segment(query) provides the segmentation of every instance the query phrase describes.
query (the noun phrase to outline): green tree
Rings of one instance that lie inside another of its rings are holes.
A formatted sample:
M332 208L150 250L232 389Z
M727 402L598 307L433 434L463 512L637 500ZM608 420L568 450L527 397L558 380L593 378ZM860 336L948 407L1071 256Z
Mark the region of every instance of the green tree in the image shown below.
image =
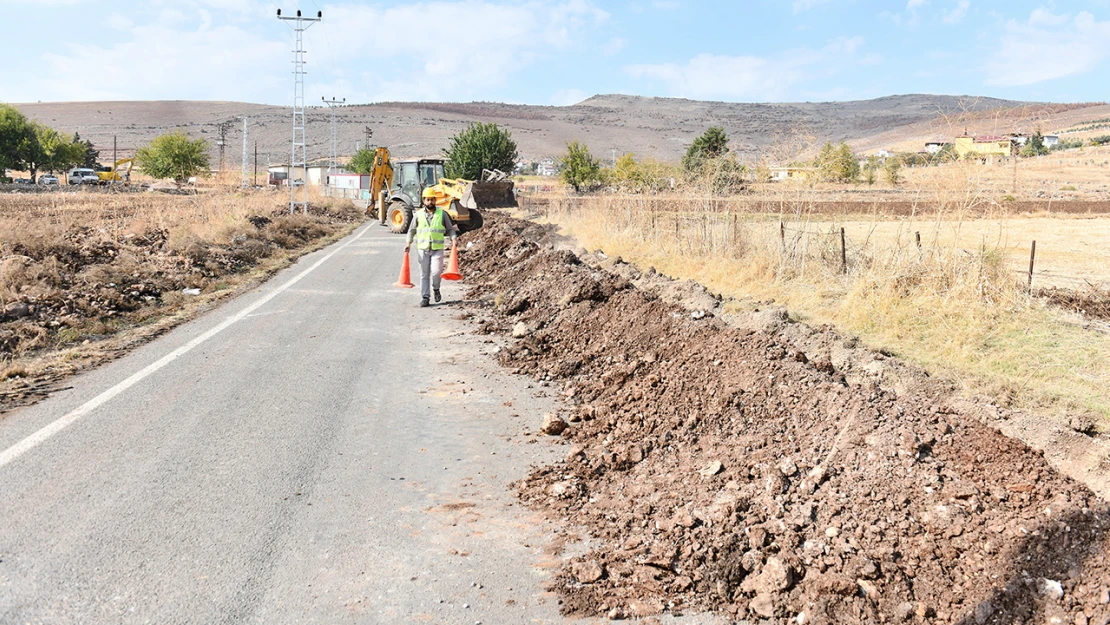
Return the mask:
M345 168L349 172L361 174L369 174L373 169L376 157L376 149L360 148L346 165Z
M15 169L22 170L31 167L35 159L36 142L34 127L21 112L14 107L6 104L0 104L0 173L8 169Z
M1029 157L1048 154L1050 151L1044 143L1043 135L1039 129L1026 141L1025 145L1020 152L1020 156Z
M864 180L868 185L869 187L873 186L877 179L877 171L879 167L878 156L873 155L868 157L866 164L863 166L862 171Z
M75 143L64 136L51 127L35 123L33 125L36 138L35 162L32 168L32 174L40 170L52 173L81 165L85 162L86 146L82 143Z
M682 161L683 168L689 172L700 170L703 164L708 160L719 158L728 152L728 138L722 127L714 126L709 128L690 145Z
M856 182L861 174L858 159L849 145L843 141L835 147L828 141L821 149L816 164L820 178L825 181L838 182Z
M190 177L200 174L206 175L210 167L208 142L203 139L191 140L184 132L178 131L173 133L160 135L136 152L136 160L145 173L157 179L171 178L178 182L184 182Z
M82 146L84 154L83 159L78 165L83 167L95 169L98 164L99 155L99 151L94 148L91 140L81 140L79 133L75 132L72 142L73 144Z
M902 181L902 164L900 159L895 157L889 157L884 164L884 172L886 175L887 180L891 185L896 187L900 185Z
M443 151L447 162L445 167L447 177L480 180L484 169L496 169L508 173L512 172L519 157L516 144L509 131L501 128L493 123L473 123L452 138L450 146Z
M601 169L599 160L593 157L587 146L575 140L567 144L567 151L559 160L561 171L560 177L563 182L573 187L576 192L581 192L582 188L596 186L601 180Z

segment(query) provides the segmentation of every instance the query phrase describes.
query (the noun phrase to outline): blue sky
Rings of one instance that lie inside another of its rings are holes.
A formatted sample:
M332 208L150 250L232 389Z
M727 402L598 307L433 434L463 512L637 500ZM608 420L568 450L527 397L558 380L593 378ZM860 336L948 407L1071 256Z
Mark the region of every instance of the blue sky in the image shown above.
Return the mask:
M725 2L563 0L392 2L333 2L321 0L178 0L172 1L0 0L7 49L22 52L0 77L0 102L95 100L202 99L284 104L291 100L291 29L275 17L276 9L324 13L323 21L306 31L309 71L305 87L309 103L332 96L356 103L390 100L495 101L535 104L570 104L600 92L746 102L852 100L906 93L981 95L1024 100L1089 101L1110 99L1110 0L1047 1L931 0L796 0Z

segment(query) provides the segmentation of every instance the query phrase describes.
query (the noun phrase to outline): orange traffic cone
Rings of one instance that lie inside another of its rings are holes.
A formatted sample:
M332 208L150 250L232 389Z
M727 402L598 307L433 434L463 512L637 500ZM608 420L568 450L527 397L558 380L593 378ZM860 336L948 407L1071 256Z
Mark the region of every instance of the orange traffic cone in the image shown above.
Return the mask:
M410 261L409 254L406 250L398 279L398 281L392 285L401 288L413 288L414 286L410 277Z
M447 271L442 274L442 279L452 281L462 280L463 276L459 272L457 246L453 246Z

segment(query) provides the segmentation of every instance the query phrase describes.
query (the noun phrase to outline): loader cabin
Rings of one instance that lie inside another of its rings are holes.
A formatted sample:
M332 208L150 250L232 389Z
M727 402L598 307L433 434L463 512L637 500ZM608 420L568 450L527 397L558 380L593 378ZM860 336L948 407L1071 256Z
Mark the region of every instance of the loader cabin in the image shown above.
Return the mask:
M425 187L436 185L439 181L445 177L445 168L443 159L400 160L395 168L396 183L394 193L400 192L408 196L409 206L419 206L421 193Z

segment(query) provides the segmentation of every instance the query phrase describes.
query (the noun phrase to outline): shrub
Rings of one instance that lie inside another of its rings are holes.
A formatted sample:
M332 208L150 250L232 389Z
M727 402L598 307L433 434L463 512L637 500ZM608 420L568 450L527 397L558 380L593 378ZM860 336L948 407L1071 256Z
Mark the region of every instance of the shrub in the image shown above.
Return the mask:
M519 156L516 144L509 131L501 128L493 123L472 123L465 129L452 137L450 146L444 150L444 155L447 160L446 171L447 177L477 180L481 178L483 169L495 169L511 173Z
M567 144L567 152L559 159L562 171L560 176L562 181L574 188L575 192L581 192L583 188L589 189L600 185L602 181L602 172L599 160L593 157L587 146L575 140Z
M190 140L184 132L178 131L173 133L160 135L136 152L136 160L145 173L157 179L168 178L183 183L191 177L199 175L207 175L210 165L208 151L208 143L205 139Z

